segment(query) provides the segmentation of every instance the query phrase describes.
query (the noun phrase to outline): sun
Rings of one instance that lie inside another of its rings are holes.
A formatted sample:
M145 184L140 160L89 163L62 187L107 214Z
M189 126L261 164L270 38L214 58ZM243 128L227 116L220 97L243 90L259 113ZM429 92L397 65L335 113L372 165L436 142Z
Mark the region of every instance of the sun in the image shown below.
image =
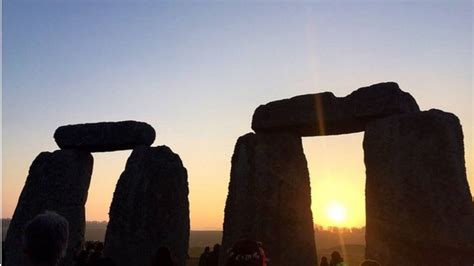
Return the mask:
M332 202L334 203L330 203L327 208L327 215L329 219L333 222L338 224L343 223L346 219L346 208L342 205L338 203Z

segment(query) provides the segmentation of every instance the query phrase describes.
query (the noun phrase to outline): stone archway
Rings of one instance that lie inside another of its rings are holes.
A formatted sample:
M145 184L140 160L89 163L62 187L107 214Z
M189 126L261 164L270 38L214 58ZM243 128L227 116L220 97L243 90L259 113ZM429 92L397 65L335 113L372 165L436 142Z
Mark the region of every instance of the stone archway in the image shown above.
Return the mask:
M172 249L178 260L178 266L184 266L188 250L189 232L189 210L187 172L178 155L166 146L150 147L155 139L155 130L147 123L132 121L108 122L62 126L57 129L54 135L56 142L61 149L52 153L48 152L40 153L32 164L24 187L21 194L5 239L4 265L19 266L24 265L22 246L23 230L28 221L46 210L54 211L64 216L69 221L69 232L68 249L62 265L73 265L74 258L83 247L85 228L85 204L92 174L93 162L92 152L100 152L133 149L125 168L117 183L109 214L109 222L106 234L104 253L120 266L131 265L147 265L159 246L166 246Z
M239 238L249 237L262 241L270 258L272 266L295 266L318 265L311 208L309 175L300 137L341 134L365 131L364 148L366 174L366 257L379 260L384 265L472 265L474 250L474 213L464 165L464 152L461 127L459 121L454 115L436 110L421 112L414 98L406 92L401 91L397 84L390 82L360 88L344 98L337 98L330 92L299 96L269 103L258 107L253 115L252 128L256 133L250 133L238 138L232 159L231 177L225 210L223 250L227 250ZM225 261L225 254L221 254L221 261Z

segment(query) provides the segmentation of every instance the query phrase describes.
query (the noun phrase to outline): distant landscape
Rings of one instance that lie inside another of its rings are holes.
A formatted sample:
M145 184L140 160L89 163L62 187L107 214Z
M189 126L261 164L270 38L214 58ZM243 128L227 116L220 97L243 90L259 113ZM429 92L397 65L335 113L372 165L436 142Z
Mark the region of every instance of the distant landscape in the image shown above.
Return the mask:
M320 226L315 226L315 234L318 253L318 257L325 256L329 257L332 251L338 251L342 254L345 254L346 262L350 265L357 265L364 259L365 245L365 228L340 228L334 227L324 228ZM191 259L189 265L193 265L197 263L197 259L207 245L211 247L216 243L220 243L222 236L222 231L205 231L193 230L190 232L189 253ZM86 225L86 231L85 238L89 241L104 241L107 222L89 221ZM11 219L2 219L2 242L5 238L6 233Z

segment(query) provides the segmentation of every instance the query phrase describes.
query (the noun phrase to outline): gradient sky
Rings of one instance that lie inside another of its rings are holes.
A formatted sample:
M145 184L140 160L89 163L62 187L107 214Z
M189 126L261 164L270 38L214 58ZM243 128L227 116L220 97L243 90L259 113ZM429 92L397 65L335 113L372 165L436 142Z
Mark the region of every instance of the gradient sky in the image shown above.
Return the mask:
M301 94L331 91L341 97L360 87L383 81L397 81L401 88L414 96L422 109L437 108L457 114L464 128L469 183L474 187L472 156L473 109L472 98L472 2L436 1L347 1L231 3L203 2L27 1L19 2L5 0L3 4L3 147L2 217L11 217L31 163L38 153L57 149L52 135L59 125L97 121L138 120L145 121L155 127L158 135L154 145L167 145L180 155L189 173L191 220L192 229L221 229L230 170L230 161L236 139L250 130L252 112L260 104ZM313 210L316 224L334 225L327 217L326 209L333 201L347 207L347 226L365 226L364 188L365 178L362 144L363 133L338 136L304 138L304 147L311 173ZM86 209L88 220L108 220L108 210L116 182L131 151L108 153L94 153L95 165Z

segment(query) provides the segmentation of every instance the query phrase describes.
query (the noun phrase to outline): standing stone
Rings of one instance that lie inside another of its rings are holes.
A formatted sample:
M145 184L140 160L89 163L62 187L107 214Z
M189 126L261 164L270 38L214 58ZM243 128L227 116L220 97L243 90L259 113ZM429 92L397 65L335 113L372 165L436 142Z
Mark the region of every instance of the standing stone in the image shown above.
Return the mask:
M146 147L142 146L134 149L127 162L126 167L119 179L115 191L109 214L110 218L106 232L104 253L115 261L118 266L143 265L151 265L152 259L158 248L163 246L168 247L177 260L179 266L184 266L186 261L190 229L187 172L177 154L173 153L171 149L165 146L153 147Z
M142 145L149 146L154 142L156 134L154 128L147 123L134 121L121 121L119 122L108 122L92 123L69 125L59 127L54 134L55 141L61 149L73 149L94 152L98 152L122 150L133 149L138 146Z
M366 124L375 119L381 118L397 114L419 112L419 108L414 98L408 93L402 91L396 82L386 82L372 85L367 87L360 88L345 97L337 97L330 92L303 95L268 103L260 106L255 110L252 121L252 128L256 133L273 132L290 132L302 136L310 136L344 134L364 131Z
M224 265L226 255L225 251L229 249L233 243L242 238L251 238L262 242L272 266L295 266L316 265L317 261L311 205L311 193L309 175L307 164L303 151L301 138L295 135L287 134L257 134L249 133L239 138L236 145L232 159L231 177L225 211L224 229L220 264Z
M367 128L364 139L364 148L367 179L366 188L366 256L380 261L382 265L388 266L403 265L407 266L426 265L472 266L474 262L474 210L466 174L462 129L459 120L455 115L437 110L431 110L426 112L391 117L373 122Z
M36 216L47 210L54 211L63 216L69 221L69 237L67 253L63 261L62 265L73 265L73 258L82 248L84 242L85 224L85 205L92 172L93 158L90 153L70 150L59 150L52 153L48 152L43 152L38 155L31 165L27 179L11 221L6 237L4 247L5 249L4 258L6 266L21 266L25 265L22 248L23 231L26 224Z

